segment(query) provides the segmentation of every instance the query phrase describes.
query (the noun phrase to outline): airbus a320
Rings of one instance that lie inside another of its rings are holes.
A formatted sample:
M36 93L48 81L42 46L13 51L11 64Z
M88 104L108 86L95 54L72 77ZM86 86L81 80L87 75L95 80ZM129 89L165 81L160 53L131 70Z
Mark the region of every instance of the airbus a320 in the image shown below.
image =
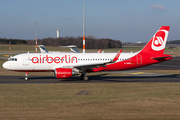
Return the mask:
M28 53L16 55L11 58L3 64L3 68L13 71L25 72L25 80L28 80L28 76L29 72L54 72L56 78L63 79L71 77L74 75L80 75L83 80L88 80L88 76L85 74L88 72L111 71L116 71L127 70L145 66L162 62L168 60L172 59L172 57L173 56L164 54L164 51L169 31L170 26L162 26L154 35L150 40L145 46L143 49L135 53L120 53L123 51L121 50L117 53Z

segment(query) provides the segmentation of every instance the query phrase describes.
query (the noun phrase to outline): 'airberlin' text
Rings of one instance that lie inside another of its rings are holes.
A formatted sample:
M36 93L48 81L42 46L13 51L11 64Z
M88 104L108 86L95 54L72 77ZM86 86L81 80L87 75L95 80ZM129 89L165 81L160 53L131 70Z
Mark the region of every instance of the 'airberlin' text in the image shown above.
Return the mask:
M55 63L73 63L73 62L77 63L77 57L73 56L72 58L70 55L66 55L62 57L61 58L57 56L53 58L53 57L47 55L42 57L41 58L41 54L39 57L32 57L31 61L33 61L31 62L35 64L40 63L45 63L46 62L50 64L54 62Z

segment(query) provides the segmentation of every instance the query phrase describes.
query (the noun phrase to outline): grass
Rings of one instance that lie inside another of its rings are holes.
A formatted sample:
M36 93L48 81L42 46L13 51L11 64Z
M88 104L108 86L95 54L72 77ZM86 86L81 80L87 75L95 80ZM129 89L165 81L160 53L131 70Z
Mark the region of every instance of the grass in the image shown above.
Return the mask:
M180 83L115 83L100 83L102 84L96 83L84 83L80 84L0 84L0 107L0 115L1 119L24 119L28 120L33 119L57 119L68 120L66 119L75 120L95 120L101 120L108 119L117 120L122 119L127 120L131 119L135 120L154 119L161 120L180 119L180 114L179 110L180 106L179 102L180 100L180 89L179 87ZM90 91L90 95L77 95L78 92L84 90Z

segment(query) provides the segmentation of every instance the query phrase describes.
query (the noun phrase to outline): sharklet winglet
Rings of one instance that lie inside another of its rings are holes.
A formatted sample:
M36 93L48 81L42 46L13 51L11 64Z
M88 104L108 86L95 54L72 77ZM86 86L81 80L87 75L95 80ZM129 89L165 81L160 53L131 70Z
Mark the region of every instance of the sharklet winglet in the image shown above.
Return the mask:
M122 51L122 49L116 54L117 55L113 58L114 59L107 63L113 63L117 61Z

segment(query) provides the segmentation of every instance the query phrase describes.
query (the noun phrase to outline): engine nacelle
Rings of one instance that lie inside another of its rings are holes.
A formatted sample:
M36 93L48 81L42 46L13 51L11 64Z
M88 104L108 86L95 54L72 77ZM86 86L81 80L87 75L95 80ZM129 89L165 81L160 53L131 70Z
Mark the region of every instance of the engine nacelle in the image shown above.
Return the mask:
M74 69L70 68L58 68L55 70L55 74L56 78L60 78L60 79L64 78L68 78L74 76L72 75L76 75L79 74L79 70Z

